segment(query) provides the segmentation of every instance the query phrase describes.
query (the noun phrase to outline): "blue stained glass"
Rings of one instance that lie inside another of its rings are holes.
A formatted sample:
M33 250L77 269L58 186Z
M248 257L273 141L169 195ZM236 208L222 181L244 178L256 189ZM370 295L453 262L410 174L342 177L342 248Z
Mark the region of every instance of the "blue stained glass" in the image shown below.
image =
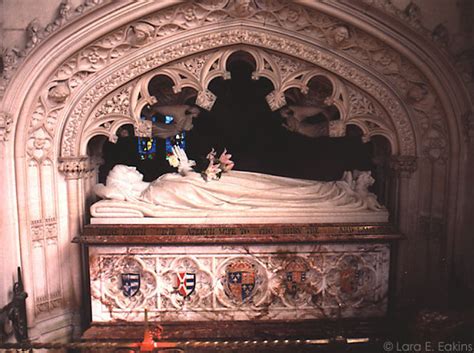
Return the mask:
M138 152L140 155L142 160L143 159L153 159L153 157L150 158L150 156L155 154L156 152L156 139L154 138L138 138Z
M155 158L156 152L156 148L157 142L156 138L138 138L138 143L137 147L138 153L140 157L140 160L152 160ZM157 117L156 116L152 116L151 118L152 122L156 122L157 121ZM141 119L145 120L146 118L145 116L141 116Z
M141 160L153 160L155 157L157 149L157 138L138 138L138 144L137 149ZM186 147L185 136L185 132L181 132L172 137L165 139L165 146L166 158L168 159L171 154L172 156L172 148L175 144L183 149L187 148ZM164 120L165 124L170 124L174 121L173 116L166 115ZM158 117L153 115L151 118L152 122L158 122ZM145 119L145 115L140 118Z
M166 156L167 160L172 154L172 147L176 145L185 150L186 146L185 139L185 132L182 132L177 134L173 137L167 138L165 142ZM174 120L172 116L165 116L165 124L171 124Z

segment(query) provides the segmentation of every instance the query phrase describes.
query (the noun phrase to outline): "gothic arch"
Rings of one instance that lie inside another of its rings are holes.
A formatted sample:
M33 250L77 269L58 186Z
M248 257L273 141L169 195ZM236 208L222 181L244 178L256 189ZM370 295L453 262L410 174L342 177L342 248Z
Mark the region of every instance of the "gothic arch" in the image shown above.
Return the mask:
M333 74L296 58L254 47L239 44L235 46L209 50L203 53L193 54L150 71L135 79L130 83L119 87L100 100L90 114L85 114L91 116L80 134L74 134L76 139L74 145L80 146L77 153L81 156L85 155L88 140L96 135L105 135L112 141L120 125L128 123L141 127L140 112L144 105L155 103L155 98L148 93L148 84L155 75L163 75L169 77L174 84L173 88L177 93L186 87L192 88L198 92L196 104L206 109L211 109L216 97L208 90L208 84L216 77L230 78L230 74L226 69L226 64L231 54L242 51L251 54L257 65L252 75L255 79L266 77L271 81L275 89L267 97L270 107L275 110L286 104L283 94L290 88L296 88L304 92L308 90L308 83L314 77L326 77L333 86L332 94L327 98L341 113L341 130L349 123L361 127L367 139L377 134L386 136L391 144L392 150L396 155L400 149L395 126L388 113L370 96L354 86L348 89L348 84ZM271 99L276 95L282 95L283 99L279 103ZM67 146L63 146L62 151L67 150Z
M30 326L52 319L59 312L70 321L80 301L79 257L69 243L80 230L85 218L85 199L94 180L98 162L87 158L85 149L88 141L99 134L111 136L116 128L124 122L134 122L139 133L146 133L146 128L130 110L122 109L133 100L133 85L145 75L183 62L187 59L214 54L215 60L204 60L203 67L209 71L223 53L245 48L257 61L256 77L268 77L276 88L267 99L271 107L277 109L284 104L284 91L290 87L303 89L314 73L323 72L330 77L342 96L334 96L335 101L342 98L345 123L360 126L368 137L379 134L388 137L395 155L392 162L398 174L395 192L398 196L395 219L401 230L416 243L422 222L429 232L439 222L447 246L451 247L456 229L458 194L464 186L453 182L460 173L459 151L463 149L461 116L472 108L462 84L443 52L418 37L411 38L411 30L374 14L367 14L367 9L344 3L288 2L255 0L246 8L233 1L218 1L184 2L176 1L111 3L75 20L32 49L7 88L2 104L10 133L16 137L6 143L5 185L17 190L17 197L10 201L8 216L19 222L17 227L12 222L7 230L19 240L22 261L32 299L29 309ZM205 77L197 75L190 85L199 91L198 101L209 108L213 96L206 87L214 75L226 76L224 59L214 72ZM399 271L399 291L410 291L422 274L408 274L403 269ZM291 61L271 72L264 61L275 61ZM57 274L45 270L46 261L55 258ZM298 74L284 76L275 70L285 65ZM440 195L430 196L434 187L443 185ZM423 186L420 180L432 178L431 186ZM76 267L60 266L69 258ZM37 190L41 190L43 198L31 197ZM112 100L112 110L107 112L107 100ZM401 254L407 258L416 248ZM124 104L117 110L116 100ZM416 170L417 163L424 167Z

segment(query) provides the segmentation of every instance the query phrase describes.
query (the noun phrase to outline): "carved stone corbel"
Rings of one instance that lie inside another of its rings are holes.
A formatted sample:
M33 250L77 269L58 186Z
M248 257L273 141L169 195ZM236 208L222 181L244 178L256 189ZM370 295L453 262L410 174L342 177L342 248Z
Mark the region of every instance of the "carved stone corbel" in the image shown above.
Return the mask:
M275 111L283 107L287 104L286 99L283 92L278 92L274 90L274 91L271 92L265 97L267 102L269 106L272 111Z
M65 175L66 179L81 179L89 169L89 157L85 156L81 157L59 157L59 165L58 167L59 171Z
M147 138L151 138L152 136L152 122L147 120L140 120L134 124L135 136L140 137Z
M8 140L8 136L12 126L13 122L11 115L5 112L0 112L0 142L6 141Z
M199 92L196 99L196 105L200 107L209 111L211 110L217 98L212 92L206 89Z
M342 137L346 135L346 126L344 121L338 120L334 120L336 121L330 121L329 124L329 136L332 137Z
M400 156L393 156L390 161L390 167L399 177L404 178L410 178L412 174L416 171L417 167L417 156L408 156L402 155Z

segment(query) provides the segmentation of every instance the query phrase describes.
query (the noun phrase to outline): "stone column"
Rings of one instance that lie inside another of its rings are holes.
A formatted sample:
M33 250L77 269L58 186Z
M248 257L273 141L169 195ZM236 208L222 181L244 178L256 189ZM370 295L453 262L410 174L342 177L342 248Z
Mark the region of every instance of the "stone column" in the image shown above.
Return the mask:
M409 188L409 181L413 174L417 168L417 157L411 156L393 156L390 161L390 167L395 174L394 201L394 211L393 220L401 229L404 225L399 223L406 219L405 216L408 210L404 209L400 209L404 200L408 200L410 195L407 193Z
M84 177L89 168L89 157L85 156L79 157L59 158L59 171L64 174L66 180L67 186L68 214L68 230L70 245L68 253L70 261L71 277L71 290L69 294L72 301L71 306L74 310L74 321L75 325L74 336L79 336L81 329L80 325L83 297L83 292L81 254L82 250L79 245L72 243L72 240L81 233L84 222L84 211L85 207L84 192Z
M392 198L393 200L391 209L392 215L392 221L406 238L399 243L396 260L395 289L397 296L395 305L403 305L410 301L412 289L412 281L417 277L410 266L414 261L409 261L417 254L413 254L414 249L410 246L413 242L416 230L418 209L417 201L416 184L417 157L413 156L393 156L390 162L390 167L394 175L394 182Z
M464 122L465 142L465 147L461 155L463 166L462 174L463 182L459 194L458 207L461 211L456 221L456 231L454 240L453 259L456 278L463 282L463 286L474 292L474 258L472 255L474 252L474 238L473 234L474 224L474 188L472 185L474 178L474 112L468 111L463 117Z
M12 132L13 122L12 116L5 112L0 112L0 195L2 195L2 200L0 226L0 307L6 305L12 298L12 290L14 282L17 279L16 270L18 266L25 266L21 263L20 252L20 239L18 221L18 207L16 197L16 189L14 149L13 136Z

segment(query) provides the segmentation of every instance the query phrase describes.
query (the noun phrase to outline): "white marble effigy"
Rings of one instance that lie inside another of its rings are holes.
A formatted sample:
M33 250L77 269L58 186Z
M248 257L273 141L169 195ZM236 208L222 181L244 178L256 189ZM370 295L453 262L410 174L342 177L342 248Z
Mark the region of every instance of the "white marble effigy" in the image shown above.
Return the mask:
M267 209L257 208L237 211L195 210L188 210L170 211L142 202L128 203L126 204L112 200L101 200L92 206L92 213L91 224L232 224L241 223L252 224L275 223L352 223L356 222L379 223L388 222L388 211L357 210L359 211L331 209L327 210L288 208L279 208Z
M106 185L100 184L95 187L97 195L104 199L91 206L92 224L118 223L123 224L194 224L269 223L337 223L360 222L371 223L388 221L388 211L378 203L375 195L367 190L374 181L369 172L359 172L354 180L351 173L347 172L343 180L326 182L288 178L252 172L230 171L224 174L220 180L205 180L199 173L189 172L184 175L177 173L168 173L149 183L143 181L143 176L133 167L118 165L109 174Z

